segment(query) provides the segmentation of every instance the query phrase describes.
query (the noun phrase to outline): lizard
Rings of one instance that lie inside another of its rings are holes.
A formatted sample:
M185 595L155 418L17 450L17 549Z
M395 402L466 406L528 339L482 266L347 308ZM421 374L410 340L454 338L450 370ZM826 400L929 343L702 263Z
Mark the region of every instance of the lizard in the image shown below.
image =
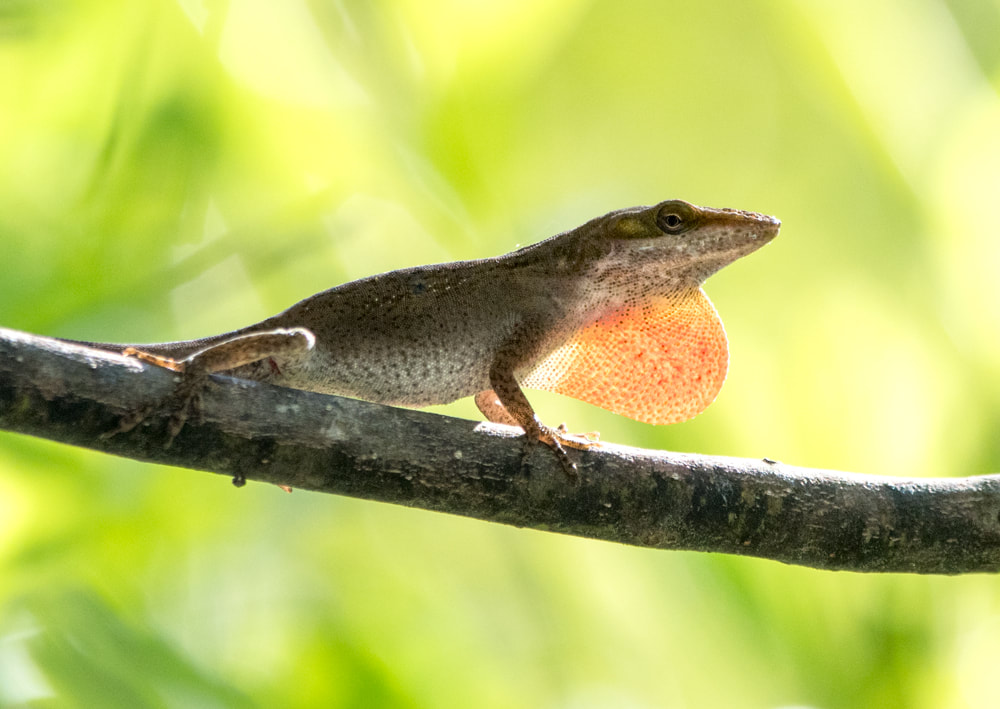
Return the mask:
M471 395L488 421L521 427L528 443L542 442L554 449L570 476L576 472L563 447L589 449L595 441L541 423L523 389L552 390L643 422L663 425L683 421L703 411L717 396L728 370L728 343L722 323L701 285L715 271L771 241L781 228L778 218L741 210L700 207L681 200L668 200L655 205L617 210L545 240L496 257L407 268L352 281L308 297L280 313L255 324L216 336L175 342L133 345L72 341L79 344L127 355L182 373L170 426L170 440L178 433L208 375L217 373L315 392L341 395L384 404L417 407L446 403Z

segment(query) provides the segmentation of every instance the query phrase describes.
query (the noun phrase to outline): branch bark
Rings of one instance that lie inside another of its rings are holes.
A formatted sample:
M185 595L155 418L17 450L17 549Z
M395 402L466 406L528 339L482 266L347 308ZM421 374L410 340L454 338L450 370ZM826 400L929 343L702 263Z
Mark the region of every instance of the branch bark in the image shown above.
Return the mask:
M568 482L556 458L542 445L526 450L515 429L216 376L203 397L203 421L190 421L167 449L165 413L156 412L134 430L108 437L123 415L163 399L173 390L177 375L136 360L0 328L0 428L140 460L191 468L304 489L394 503L519 526L648 547L749 555L823 569L951 574L1000 571L1000 476L921 479L889 478L796 467L774 462L649 451L607 444L588 452L572 452L581 470L578 483Z

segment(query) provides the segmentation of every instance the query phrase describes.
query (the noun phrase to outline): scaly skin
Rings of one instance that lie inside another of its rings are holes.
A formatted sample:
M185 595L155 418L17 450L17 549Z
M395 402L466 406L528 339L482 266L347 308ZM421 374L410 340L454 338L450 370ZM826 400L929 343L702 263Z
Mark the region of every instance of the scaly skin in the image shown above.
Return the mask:
M743 211L702 208L674 199L655 206L618 210L541 242L498 257L404 269L354 281L308 297L282 313L240 330L198 340L144 345L81 344L138 356L158 365L199 376L216 372L310 391L343 395L386 404L424 407L472 395L488 420L519 425L530 441L544 441L571 467L560 444L587 448L591 443L540 424L522 389L522 384L562 392L641 420L665 423L693 416L713 400L725 376L727 349L722 325L700 287L708 275L775 238L781 223L772 217Z

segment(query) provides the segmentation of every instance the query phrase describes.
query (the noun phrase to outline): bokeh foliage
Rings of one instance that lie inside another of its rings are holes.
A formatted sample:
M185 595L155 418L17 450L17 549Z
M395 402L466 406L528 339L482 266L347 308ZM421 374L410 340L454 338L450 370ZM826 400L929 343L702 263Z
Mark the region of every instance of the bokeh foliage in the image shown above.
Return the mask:
M533 395L543 418L626 443L893 475L960 475L1000 471L1000 43L998 0L770 1L538 0L527 2L307 0L8 0L0 4L0 324L39 333L99 340L146 341L206 335L252 322L338 282L401 266L502 253L612 209L674 197L777 214L785 225L775 244L713 277L707 288L726 322L732 345L731 375L718 401L695 421L666 428L644 426L556 396ZM369 503L251 485L239 491L211 475L149 466L0 434L0 704L41 706L742 707L993 707L1000 701L1000 583L993 577L931 578L823 573L756 560L638 550ZM472 405L462 402L444 410L474 419Z

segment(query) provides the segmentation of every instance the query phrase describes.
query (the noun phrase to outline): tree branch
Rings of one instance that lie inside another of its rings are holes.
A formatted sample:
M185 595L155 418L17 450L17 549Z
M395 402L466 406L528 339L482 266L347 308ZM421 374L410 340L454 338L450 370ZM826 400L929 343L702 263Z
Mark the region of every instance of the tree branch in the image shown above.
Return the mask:
M165 413L155 412L135 430L108 437L123 415L165 398L174 388L177 375L136 360L0 328L0 428L140 460L187 467L304 489L394 503L514 525L655 548L706 551L755 556L818 568L876 572L959 573L1000 570L1000 476L924 479L877 477L795 467L773 462L649 451L606 444L592 451L574 453L581 472L577 484L567 480L555 456L542 445L526 451L515 429L216 376L203 397L204 421L190 421L167 449Z

